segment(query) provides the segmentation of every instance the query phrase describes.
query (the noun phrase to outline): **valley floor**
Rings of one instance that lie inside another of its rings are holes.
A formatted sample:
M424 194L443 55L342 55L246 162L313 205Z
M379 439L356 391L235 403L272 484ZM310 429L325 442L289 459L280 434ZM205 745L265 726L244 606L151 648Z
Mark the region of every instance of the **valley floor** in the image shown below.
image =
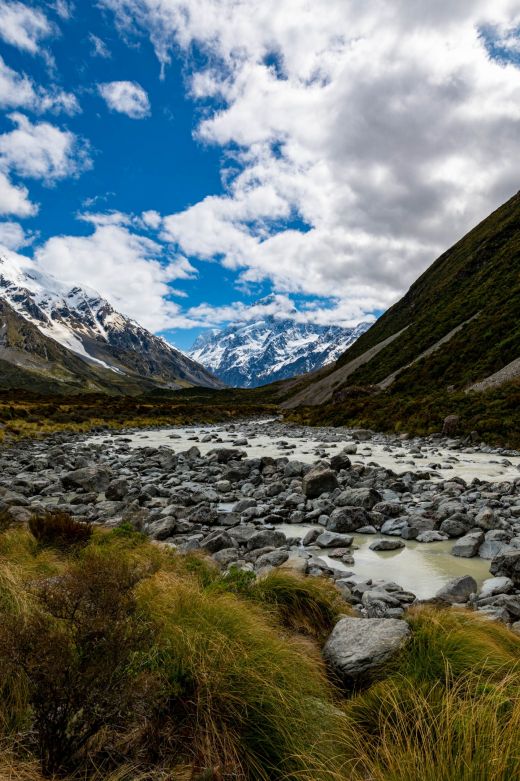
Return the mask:
M520 452L436 436L414 439L339 428L287 426L267 407L240 406L243 422L226 419L240 407L215 405L207 420L196 418L208 407L191 408L191 425L143 425L154 405L125 400L141 418L138 427L91 431L85 406L85 432L58 431L38 440L8 433L0 456L0 779L39 781L43 778L124 781L398 781L509 781L520 776ZM169 416L183 415L182 398Z

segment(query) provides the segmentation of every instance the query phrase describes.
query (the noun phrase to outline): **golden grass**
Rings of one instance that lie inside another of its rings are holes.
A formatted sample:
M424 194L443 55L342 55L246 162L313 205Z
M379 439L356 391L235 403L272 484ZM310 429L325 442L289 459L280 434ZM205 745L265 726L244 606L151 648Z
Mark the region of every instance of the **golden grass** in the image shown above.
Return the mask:
M512 781L520 776L520 637L501 625L464 610L419 607L406 614L413 634L405 649L368 688L348 698L328 683L317 643L346 606L329 582L276 571L261 579L222 576L212 563L198 556L180 556L126 527L108 532L97 528L84 550L71 552L41 548L27 531L16 526L0 533L0 620L14 627L28 625L36 613L44 617L58 604L74 605L75 594L82 595L81 620L96 630L101 641L110 636L110 596L125 574L130 585L128 619L145 628L145 641L131 657L127 671L136 688L136 710L103 723L66 777L67 781L295 781ZM33 697L38 681L7 663L0 672L0 781L43 781L35 736ZM75 643L80 626L75 610L68 618L49 614L52 625L60 621ZM59 681L67 681L66 670L56 670ZM95 672L89 659L88 673L95 686ZM123 602L116 620L126 622Z

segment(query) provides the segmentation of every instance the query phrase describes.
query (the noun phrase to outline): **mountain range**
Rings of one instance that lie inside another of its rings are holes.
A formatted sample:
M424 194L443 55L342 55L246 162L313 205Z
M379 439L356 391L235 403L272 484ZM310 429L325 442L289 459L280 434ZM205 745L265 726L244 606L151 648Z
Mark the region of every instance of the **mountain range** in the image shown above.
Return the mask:
M287 383L283 389L285 408L335 406L337 411L329 417L339 422L361 416L363 409L378 408L382 419L391 408L393 416L404 409L403 400L413 400L427 426L428 404L442 393L448 401L458 395L460 409L492 408L491 396L479 402L472 392L502 389L506 383L513 383L517 399L520 371L520 193L517 193L435 261L411 287L404 297L392 307L330 366ZM490 428L506 427L506 421L497 419L489 420ZM364 400L359 403L353 400L364 394ZM510 393L508 404L513 409Z
M293 317L281 318L270 315L250 322L233 324L222 330L215 330L202 334L195 342L189 353L190 357L204 366L229 386L247 388L257 387L315 370L335 361L354 341L370 327L370 323L362 323L353 328L348 328L297 322ZM268 296L254 304L259 307L270 305L272 297Z
M19 256L0 256L0 387L20 387L44 391L101 391L131 393L160 388L174 389L196 386L215 388L222 387L222 383L203 367L129 318L119 313L94 290L77 286L71 288L39 270L33 262Z

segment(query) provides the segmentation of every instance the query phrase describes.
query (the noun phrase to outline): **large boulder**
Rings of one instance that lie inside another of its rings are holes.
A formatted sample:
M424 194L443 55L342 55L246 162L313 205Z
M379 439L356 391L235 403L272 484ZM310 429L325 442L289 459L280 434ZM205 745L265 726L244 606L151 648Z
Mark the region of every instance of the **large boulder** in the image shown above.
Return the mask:
M377 504L382 501L382 496L378 491L372 488L349 488L342 492L336 499L335 503L339 506L343 506L360 507L366 510L371 510Z
M266 547L279 548L287 542L286 535L279 531L266 529L265 530L261 530L253 534L247 541L246 545L248 550L255 550Z
M303 492L307 498L313 499L318 497L325 492L330 492L334 490L338 487L338 480L334 471L325 467L317 467L313 468L307 472L303 478Z
M209 451L207 455L210 460L226 464L231 461L238 461L246 457L247 457L247 452L236 448L216 448Z
M467 602L471 594L476 594L478 590L477 584L474 578L468 575L464 575L449 581L437 592L435 596L437 600L451 604L461 604Z
M330 670L348 686L352 686L364 679L373 671L380 667L400 650L410 635L410 628L406 622L398 619L366 619L345 617L336 624L323 649L323 656Z
M112 478L112 474L111 470L104 466L97 466L97 465L82 468L65 473L62 478L63 488L75 490L79 488L87 492L103 492L109 485Z
M520 587L520 550L509 550L498 554L492 561L490 567L490 571L492 575L509 577L513 582L515 586Z
M325 531L317 537L316 542L317 545L322 548L343 548L352 546L353 538L351 535L336 533L328 531Z
M453 547L451 552L454 556L468 558L476 556L484 539L484 533L480 531L475 531L465 535L457 540Z
M460 421L460 416L452 414L446 417L443 423L442 434L446 436L452 436L456 435L459 429Z
M200 544L201 548L209 553L215 553L221 550L228 549L236 546L236 543L230 535L225 531L216 530L208 535Z
M331 467L334 471L339 471L342 469L349 469L351 465L351 461L347 453L343 450L335 455L331 457L330 461Z
M365 510L359 507L344 507L334 509L326 523L326 529L331 532L346 533L355 531L368 523L369 519Z

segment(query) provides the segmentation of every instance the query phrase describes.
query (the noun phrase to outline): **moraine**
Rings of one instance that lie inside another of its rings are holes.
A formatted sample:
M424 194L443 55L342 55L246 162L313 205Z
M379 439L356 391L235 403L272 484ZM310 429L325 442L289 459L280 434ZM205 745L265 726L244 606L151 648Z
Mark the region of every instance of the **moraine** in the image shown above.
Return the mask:
M127 520L153 538L183 551L200 550L210 555L223 569L233 565L260 574L274 565L332 578L361 615L398 617L413 600L432 598L448 585L442 599L451 602L470 602L488 615L514 625L520 618L520 560L516 571L516 553L520 554L520 454L438 437L404 440L360 430L291 428L275 419L214 426L145 430L78 436L56 435L44 442L23 443L0 455L0 504L9 506L17 520L26 519L32 510L59 506L80 518L111 525ZM491 578L490 570L502 579L481 585ZM456 545L464 555L455 556L450 552Z

